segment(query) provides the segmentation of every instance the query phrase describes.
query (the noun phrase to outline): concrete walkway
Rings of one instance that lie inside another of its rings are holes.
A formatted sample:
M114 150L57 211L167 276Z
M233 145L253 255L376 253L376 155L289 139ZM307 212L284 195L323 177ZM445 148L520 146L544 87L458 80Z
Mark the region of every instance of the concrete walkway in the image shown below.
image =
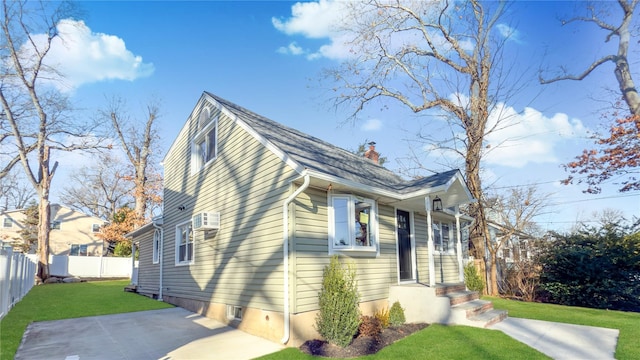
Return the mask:
M16 355L15 360L59 359L64 360L160 359L164 360L175 359L252 359L281 350L283 346L265 339L251 335L213 320L177 307L176 308L54 321L36 322L29 325ZM601 360L614 358L619 330L514 318L508 318L490 327L500 331L555 359L583 360L594 359Z
M251 335L213 320L177 307L167 309L54 321L36 322L29 325L16 355L15 360L31 360L48 359L70 360L159 359L251 359L281 350L283 346L265 339Z
M576 325L516 318L508 318L494 325L489 328L502 331L511 337L541 352L554 359L579 360L599 360L614 359L619 330L613 329Z

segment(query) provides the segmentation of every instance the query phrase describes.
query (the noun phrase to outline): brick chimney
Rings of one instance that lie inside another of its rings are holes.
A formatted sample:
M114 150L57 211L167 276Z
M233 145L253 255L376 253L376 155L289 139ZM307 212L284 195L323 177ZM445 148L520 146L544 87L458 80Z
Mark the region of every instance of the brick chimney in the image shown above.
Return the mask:
M369 149L364 153L364 157L365 157L371 160L375 163L378 164L379 157L379 153L375 150L375 145L376 143L372 141L368 143L369 147Z

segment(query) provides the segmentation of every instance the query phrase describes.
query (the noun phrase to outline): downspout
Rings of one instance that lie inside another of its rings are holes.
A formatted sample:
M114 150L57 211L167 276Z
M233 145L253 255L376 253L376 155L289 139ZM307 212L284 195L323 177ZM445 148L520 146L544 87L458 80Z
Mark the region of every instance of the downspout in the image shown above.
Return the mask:
M131 265L131 284L133 285L137 285L137 275L134 283L135 264L135 260L136 244L132 237L131 242L131 248L132 252L131 257L132 262Z
M284 333L280 343L285 344L289 341L290 335L290 313L289 290L289 257L289 229L288 222L289 218L288 213L288 205L302 192L309 186L310 178L306 171L304 173L304 182L296 191L284 200L283 205L283 266L284 264L283 273L283 277L284 283L283 287L284 317Z
M158 245L159 247L159 286L158 301L163 301L163 260L164 240L163 227L159 226L152 220L153 227L160 231L160 240Z

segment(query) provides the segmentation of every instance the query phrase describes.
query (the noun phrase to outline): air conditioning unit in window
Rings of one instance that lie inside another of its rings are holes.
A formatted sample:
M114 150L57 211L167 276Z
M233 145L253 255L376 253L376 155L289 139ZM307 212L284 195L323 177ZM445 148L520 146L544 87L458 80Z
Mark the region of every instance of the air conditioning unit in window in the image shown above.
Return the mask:
M194 215L192 221L193 219L193 227L194 231L198 231L215 230L219 229L220 225L220 212L202 212Z

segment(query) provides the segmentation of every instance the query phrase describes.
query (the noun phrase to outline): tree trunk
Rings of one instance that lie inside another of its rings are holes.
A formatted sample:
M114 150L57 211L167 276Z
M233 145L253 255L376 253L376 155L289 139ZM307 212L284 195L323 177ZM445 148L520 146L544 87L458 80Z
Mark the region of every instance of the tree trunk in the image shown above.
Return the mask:
M49 267L49 241L50 219L50 209L48 195L46 197L41 195L39 206L38 242L38 256L37 277L44 281L50 276Z
M490 269L490 281L488 293L490 295L497 296L499 293L498 289L497 268L497 253L494 251L490 251L490 260L491 264Z

